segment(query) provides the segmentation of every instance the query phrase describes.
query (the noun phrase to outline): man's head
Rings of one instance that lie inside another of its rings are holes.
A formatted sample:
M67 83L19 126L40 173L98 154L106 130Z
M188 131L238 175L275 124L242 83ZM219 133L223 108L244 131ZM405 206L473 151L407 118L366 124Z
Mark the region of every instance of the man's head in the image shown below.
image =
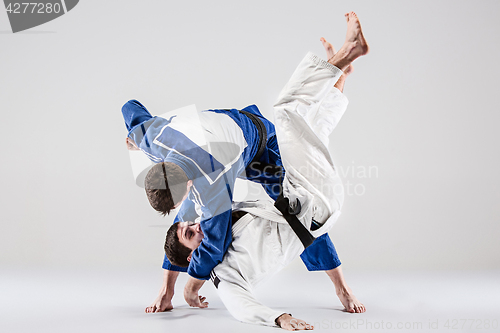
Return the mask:
M187 197L189 190L192 185L192 181L188 179L186 174L180 167L173 163L169 162L162 162L154 165L145 177L145 188L148 199L153 208L164 215L168 214L173 209L178 207Z
M180 222L172 224L167 233L164 247L167 257L172 264L182 267L187 267L191 259L192 253L200 244L204 236L199 223L189 222Z

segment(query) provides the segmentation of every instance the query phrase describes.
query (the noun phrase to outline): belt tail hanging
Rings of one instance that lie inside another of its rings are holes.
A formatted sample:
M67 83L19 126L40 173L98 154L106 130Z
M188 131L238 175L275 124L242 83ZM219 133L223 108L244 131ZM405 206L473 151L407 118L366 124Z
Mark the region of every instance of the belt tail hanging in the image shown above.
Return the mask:
M315 239L303 224L298 220L297 216L300 212L301 208L300 205L300 201L297 200L297 204L295 209L291 209L289 199L283 196L282 192L275 203L275 207L280 211L305 248L309 247L313 243Z

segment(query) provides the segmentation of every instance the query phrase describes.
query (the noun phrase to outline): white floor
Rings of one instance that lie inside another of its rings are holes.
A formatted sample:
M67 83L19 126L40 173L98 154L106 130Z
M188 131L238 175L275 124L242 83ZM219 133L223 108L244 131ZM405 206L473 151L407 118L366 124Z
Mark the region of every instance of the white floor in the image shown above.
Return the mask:
M288 269L258 290L258 297L267 305L290 313L315 325L315 331L347 332L352 331L368 332L403 331L434 332L500 332L500 271L478 272L346 272L347 280L358 297L368 308L365 314L350 314L342 311L342 307L335 295L333 287L324 273L296 272ZM90 271L10 270L2 269L0 277L0 332L72 332L149 332L279 332L274 328L239 323L230 316L218 298L212 283L207 283L202 289L202 295L207 296L210 306L207 310L190 308L183 302L182 291L185 274L180 278L174 302L175 309L171 312L155 314L146 314L142 311L156 296L161 280L161 271L155 270L141 271L120 271L100 270Z

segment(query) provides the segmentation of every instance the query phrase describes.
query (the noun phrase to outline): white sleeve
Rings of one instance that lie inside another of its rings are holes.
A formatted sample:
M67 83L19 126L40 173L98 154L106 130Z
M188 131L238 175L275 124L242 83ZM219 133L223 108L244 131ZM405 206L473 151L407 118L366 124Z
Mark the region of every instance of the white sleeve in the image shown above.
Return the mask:
M221 280L218 286L218 293L226 307L233 317L240 321L248 323L272 326L277 326L275 321L277 317L287 312L274 310L262 304L256 300L250 291L245 288L240 284Z

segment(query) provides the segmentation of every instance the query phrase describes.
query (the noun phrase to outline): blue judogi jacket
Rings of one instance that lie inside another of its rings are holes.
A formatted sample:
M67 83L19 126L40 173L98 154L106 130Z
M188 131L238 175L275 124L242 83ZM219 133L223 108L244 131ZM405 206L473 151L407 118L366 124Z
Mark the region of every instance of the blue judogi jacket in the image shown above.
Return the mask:
M172 162L179 166L193 182L194 189L189 192L188 199L183 202L174 222L196 220L199 216L195 208L197 202L201 208L201 216L200 225L205 236L200 245L194 252L188 268L179 267L171 264L165 254L163 268L168 270L188 272L191 277L208 280L210 272L221 261L231 242L231 208L233 187L237 177L242 177L261 184L269 195L275 200L279 192L279 177L275 175L264 175L248 168L258 149L259 133L251 120L236 109L226 110L208 110L203 112L221 113L230 117L241 129L248 145L244 150L239 159L228 169L207 152L197 145L181 132L168 126L172 120L152 116L142 104L132 99L121 108L129 134L128 135L153 162ZM325 234L319 238L302 253L301 258L309 270L323 270L332 269L340 265L336 251L329 237ZM242 109L260 117L267 130L268 142L260 161L268 164L281 165L280 155L273 124L263 117L255 104Z

